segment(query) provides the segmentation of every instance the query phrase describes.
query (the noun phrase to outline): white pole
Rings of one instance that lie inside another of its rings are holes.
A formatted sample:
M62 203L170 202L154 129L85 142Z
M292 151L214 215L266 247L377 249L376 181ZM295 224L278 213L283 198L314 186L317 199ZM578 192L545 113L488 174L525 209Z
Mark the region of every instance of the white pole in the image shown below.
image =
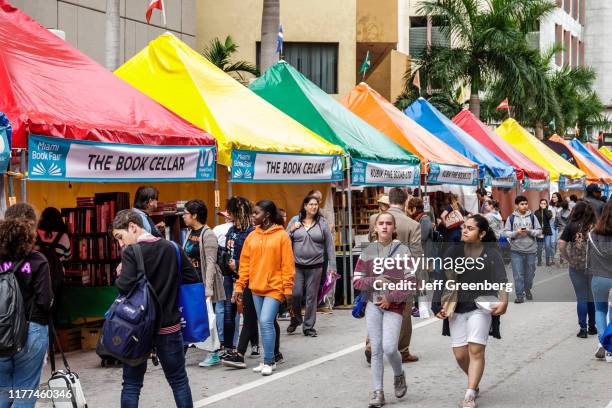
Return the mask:
M162 9L162 13L163 23L164 27L167 28L166 11L166 8L164 2L164 0L161 0Z

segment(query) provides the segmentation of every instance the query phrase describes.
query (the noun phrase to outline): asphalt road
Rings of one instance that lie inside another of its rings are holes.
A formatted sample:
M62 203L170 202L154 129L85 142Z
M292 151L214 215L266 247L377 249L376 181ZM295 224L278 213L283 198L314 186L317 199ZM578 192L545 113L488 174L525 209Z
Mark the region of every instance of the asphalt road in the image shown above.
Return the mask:
M612 364L595 360L596 338L580 339L576 337L578 328L572 287L566 269L556 268L538 268L534 290L535 301L517 305L511 303L501 325L502 340L490 338L486 356L487 365L480 388L479 407L612 408ZM290 336L284 332L288 322L282 322L281 350L286 360L271 377L263 377L250 371L259 362L248 359L249 369L233 370L222 367L202 368L197 366L204 352L191 349L188 353L188 374L196 407L242 408L255 407L367 407L370 388L370 371L363 357L363 342L366 330L364 321L352 318L348 310L336 310L331 314L318 314L317 326L319 338L307 338L299 334ZM410 351L421 358L417 363L404 364L408 385L408 394L399 402L393 396L393 380L390 367L386 365L385 388L388 406L433 408L456 407L465 392L466 377L455 363L450 346L450 338L441 336L441 322L436 319L413 319L414 329ZM99 368L99 360L93 352L75 352L68 355L70 363L80 376L90 407L118 407L121 388L121 368ZM150 366L146 376L140 407L174 407L171 390L165 381L161 368ZM43 373L43 381L49 377L48 364ZM47 407L49 403L40 403L36 406Z

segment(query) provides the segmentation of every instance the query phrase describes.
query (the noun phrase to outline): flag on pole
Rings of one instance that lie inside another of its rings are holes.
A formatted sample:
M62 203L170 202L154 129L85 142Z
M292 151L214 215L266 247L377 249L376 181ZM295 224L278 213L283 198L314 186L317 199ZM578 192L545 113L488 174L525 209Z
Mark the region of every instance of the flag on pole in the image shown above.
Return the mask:
M146 20L148 24L150 24L150 20L154 9L159 9L162 13L163 23L165 27L166 25L166 19L165 8L163 2L163 0L151 0L147 10L146 13Z
M509 110L510 108L509 103L507 98L506 97L496 108L496 110L500 110L505 109Z
M463 104L470 99L470 90L464 85L460 86L460 90L459 94L457 98L457 101L459 104Z
M365 78L366 71L370 68L371 64L370 55L370 51L368 50L366 54L365 58L361 66L359 73L362 74L362 80L366 79Z
M284 37L283 33L282 24L279 26L277 38L277 46L276 53L280 54L279 55L279 58L282 58L283 50L283 45Z
M419 89L420 92L421 87L420 80L420 76L419 69L417 69L414 74L412 83L415 87Z

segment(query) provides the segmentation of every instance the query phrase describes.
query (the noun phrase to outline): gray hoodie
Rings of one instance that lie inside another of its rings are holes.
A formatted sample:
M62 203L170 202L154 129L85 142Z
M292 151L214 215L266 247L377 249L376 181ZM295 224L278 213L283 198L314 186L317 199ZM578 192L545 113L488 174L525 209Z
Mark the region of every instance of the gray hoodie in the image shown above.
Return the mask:
M310 266L323 264L326 254L328 262L328 270L336 270L336 259L334 239L332 235L328 224L324 217L321 216L316 224L308 230L303 226L290 233L291 224L287 227L293 246L293 251L296 265L306 266Z
M612 279L612 236L606 236L591 232L588 238L587 267L588 274Z
M537 244L536 237L542 233L541 227L536 217L528 209L524 215L522 215L516 209L511 216L506 221L504 232L504 234L510 243L511 247L511 251L527 254L537 253ZM523 227L527 229L528 234L523 236L518 234ZM513 225L510 224L513 218Z

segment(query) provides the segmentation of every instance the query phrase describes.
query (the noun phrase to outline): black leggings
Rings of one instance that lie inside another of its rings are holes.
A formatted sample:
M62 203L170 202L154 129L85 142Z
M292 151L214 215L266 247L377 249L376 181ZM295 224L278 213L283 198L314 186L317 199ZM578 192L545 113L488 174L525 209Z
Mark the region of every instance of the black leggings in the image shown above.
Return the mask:
M259 345L259 340L258 321L251 290L249 288L245 288L243 295L243 326L241 330L237 347L237 352L244 356L246 352L249 341L253 347L254 346ZM275 350L274 349L275 355L279 355L280 343L280 328L276 319L275 320L275 329L276 333Z

